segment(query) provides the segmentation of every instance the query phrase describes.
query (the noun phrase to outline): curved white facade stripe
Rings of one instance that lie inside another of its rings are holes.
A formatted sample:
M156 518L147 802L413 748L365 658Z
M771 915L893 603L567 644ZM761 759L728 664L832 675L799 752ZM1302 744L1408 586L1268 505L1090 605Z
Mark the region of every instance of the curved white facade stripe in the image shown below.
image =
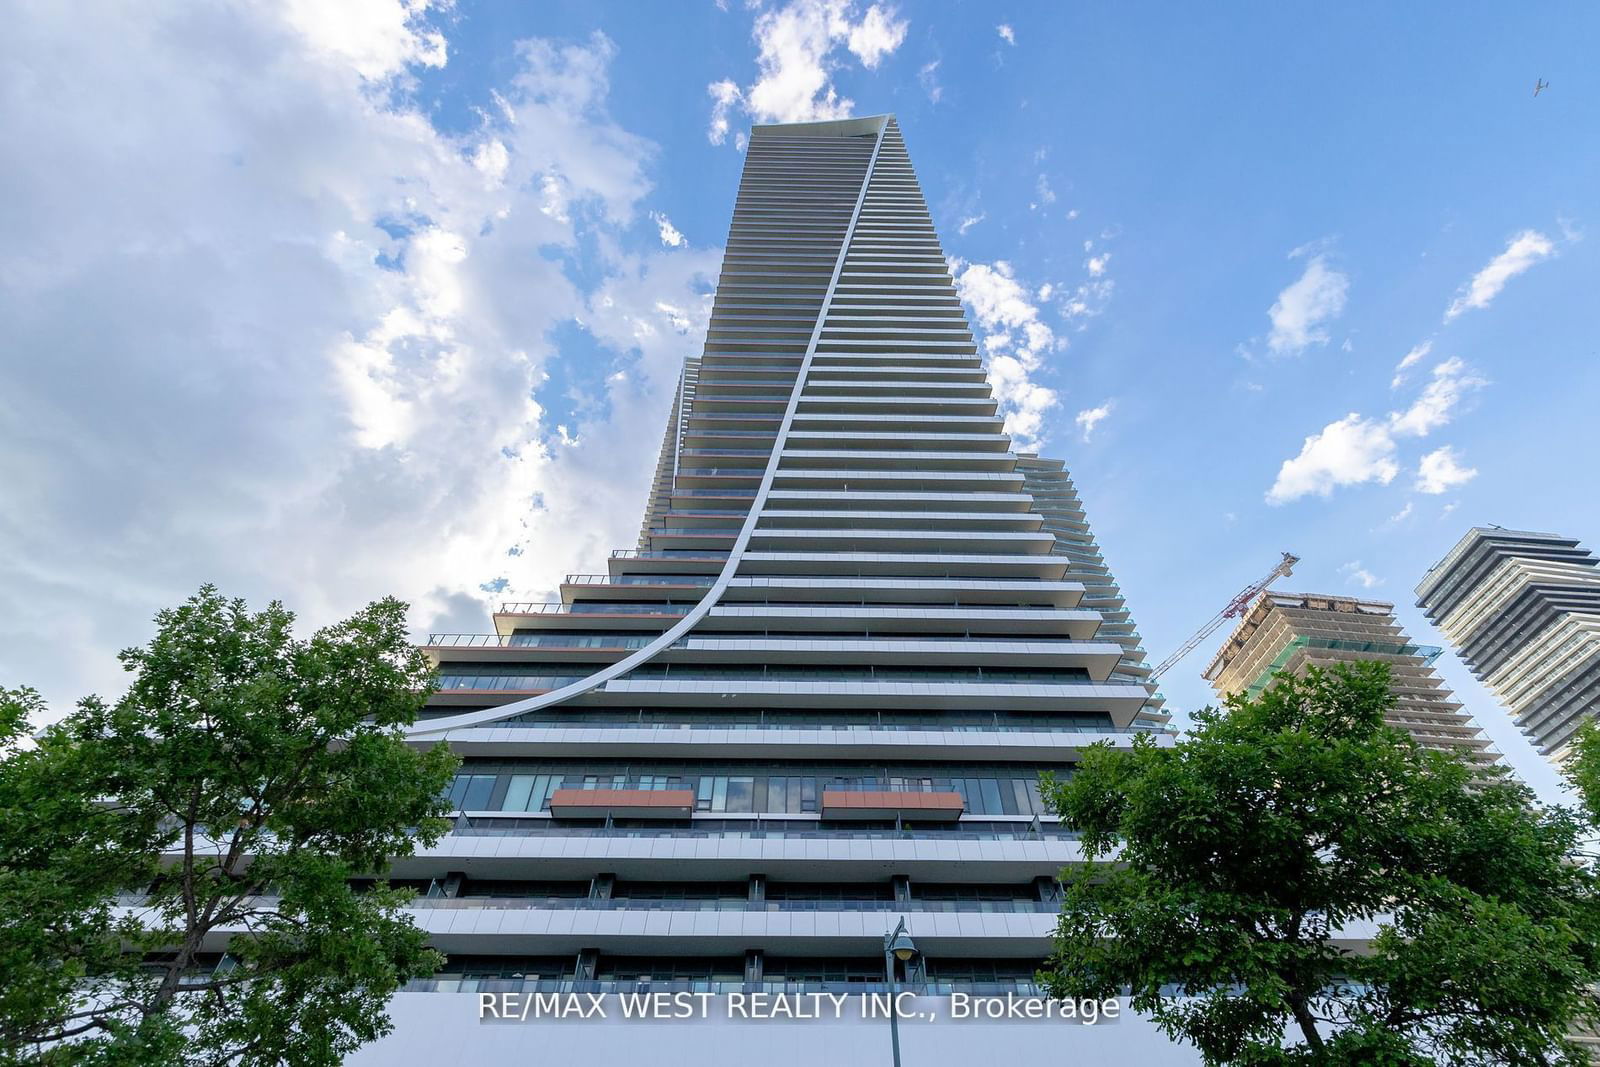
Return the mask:
M481 725L574 698L646 662L693 628L717 601L736 572L770 487L802 392L815 348L826 318L819 311L758 491L727 559L706 595L685 617L644 648L578 681L535 697L486 710L422 724L412 732L425 740L445 736L450 728ZM830 300L845 259L889 119L883 116L859 121L863 132L875 126L872 152L862 176L851 219L840 244L824 301L824 309ZM681 436L676 435L671 443L675 470L681 458ZM680 381L679 403L674 415L681 418L683 386Z

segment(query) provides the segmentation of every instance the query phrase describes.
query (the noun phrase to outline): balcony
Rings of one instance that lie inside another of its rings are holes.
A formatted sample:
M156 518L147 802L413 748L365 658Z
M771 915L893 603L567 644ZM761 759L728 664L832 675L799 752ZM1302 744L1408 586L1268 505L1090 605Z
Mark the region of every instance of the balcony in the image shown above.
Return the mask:
M587 818L605 818L609 817L685 819L693 816L696 795L690 790L599 789L562 788L551 793L550 810L556 817Z
M840 820L877 820L903 818L932 821L957 821L966 809L962 794L952 791L866 791L822 790L822 814L824 818Z

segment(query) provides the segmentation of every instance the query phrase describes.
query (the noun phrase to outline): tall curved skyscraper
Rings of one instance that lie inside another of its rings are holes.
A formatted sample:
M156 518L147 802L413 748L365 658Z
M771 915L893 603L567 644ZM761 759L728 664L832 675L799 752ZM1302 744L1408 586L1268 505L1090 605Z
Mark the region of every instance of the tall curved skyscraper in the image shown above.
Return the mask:
M443 678L415 740L447 739L465 760L453 789L457 830L394 872L424 890L417 917L451 961L428 989L541 990L872 991L886 982L882 934L903 916L921 954L895 975L926 993L1027 991L1051 941L1060 867L1079 856L1073 837L1039 801L1040 771L1068 772L1085 745L1151 732L1168 744L1136 630L1061 463L1014 452L895 119L876 117L754 129L749 144L703 353L685 359L637 546L615 550L600 573L567 575L559 603L503 604L488 635L435 635L428 644Z

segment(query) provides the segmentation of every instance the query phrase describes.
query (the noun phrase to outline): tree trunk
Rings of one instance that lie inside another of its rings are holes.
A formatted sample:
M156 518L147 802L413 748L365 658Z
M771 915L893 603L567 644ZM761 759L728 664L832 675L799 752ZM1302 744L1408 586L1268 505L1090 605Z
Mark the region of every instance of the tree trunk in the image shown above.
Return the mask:
M1310 1012L1307 998L1300 996L1291 996L1288 1001L1293 1014L1299 1025L1309 1047L1317 1053L1321 1053L1325 1047L1314 1018Z

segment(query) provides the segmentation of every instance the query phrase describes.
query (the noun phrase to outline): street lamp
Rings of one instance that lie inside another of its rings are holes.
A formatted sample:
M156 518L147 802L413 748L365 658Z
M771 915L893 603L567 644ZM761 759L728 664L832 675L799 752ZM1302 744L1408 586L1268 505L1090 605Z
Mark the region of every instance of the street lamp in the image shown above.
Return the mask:
M901 916L894 930L884 935L884 957L890 997L889 1010L891 1025L891 1036L893 1055L893 1067L901 1067L898 1035L896 1000L896 983L894 963L896 959L908 964L917 957L918 951L907 930L905 917Z

